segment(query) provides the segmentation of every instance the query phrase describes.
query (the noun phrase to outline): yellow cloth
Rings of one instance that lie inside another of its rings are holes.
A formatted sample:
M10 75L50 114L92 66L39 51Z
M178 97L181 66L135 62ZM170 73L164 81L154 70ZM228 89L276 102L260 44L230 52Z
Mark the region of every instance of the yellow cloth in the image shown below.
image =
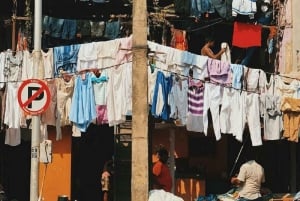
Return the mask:
M283 99L281 106L281 110L283 113L283 124L284 130L283 137L287 138L290 141L298 142L300 125L300 99L289 98L287 97Z

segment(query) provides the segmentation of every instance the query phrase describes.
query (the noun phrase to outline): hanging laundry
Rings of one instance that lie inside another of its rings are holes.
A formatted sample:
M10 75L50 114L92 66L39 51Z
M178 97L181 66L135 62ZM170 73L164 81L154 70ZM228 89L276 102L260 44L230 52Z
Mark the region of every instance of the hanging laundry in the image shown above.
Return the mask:
M203 132L204 130L203 119L203 115L204 89L204 85L202 81L191 79L190 78L188 87L189 86L187 95L188 99L188 108L186 124L186 128L188 131L199 132Z
M241 98L240 91L232 88L226 88L225 86L223 93L222 102L221 100L220 120L220 127L221 133L228 134L233 134L234 137L236 133L236 118L239 117L240 113L239 113L241 106L240 107L241 102Z
M221 49L223 49L224 47L225 51L221 56L221 60L220 58L221 61L231 63L231 53L230 48L228 44L229 43L224 42L222 43L221 44Z
M259 13L257 17L258 18L257 21L259 24L266 25L270 25L273 19L274 15L273 16L274 11L270 3L271 3L270 0L264 0L261 4L260 10L263 12L257 12Z
M25 80L34 78L35 77L34 72L35 71L34 68L35 67L33 61L33 54L31 53L27 50L23 51L23 58L22 71L21 80Z
M83 80L82 76L77 76L75 82L74 91L72 99L71 108L69 116L70 121L74 123L76 127L80 129L81 132L86 132L87 129L90 124L96 117L96 107L94 95L91 78L91 73L86 73L84 78Z
M49 89L50 93L50 102L49 106L41 115L41 122L46 124L49 125L54 126L56 125L57 109L57 91L56 86L55 79L48 79L45 81Z
M220 126L220 116L219 109L221 104L223 93L223 88L222 86L210 83L205 83L204 98L203 114L204 134L207 135L208 127L208 111L210 110L212 118L213 124L214 133L217 141L221 139Z
M300 98L300 81L295 79L291 79L293 80L289 82L286 82L281 76L277 75L274 79L275 79L275 84L274 86L275 90L275 94L278 95L283 98L286 97L296 98L296 99Z
M154 89L156 81L157 75L158 70L157 69L155 65L156 64L152 64L148 66L148 102L150 106L152 104Z
M252 19L254 18L254 14L257 12L256 1L257 0L232 0L232 16L236 17L238 14L243 15L250 15L248 16Z
M106 22L105 26L105 30L104 37L105 37L111 40L118 38L118 37L120 33L120 21L117 19L110 19L110 20Z
M238 132L233 134L236 138L237 140L242 142L243 140L243 134L245 127L246 123L248 124L252 146L258 146L262 145L261 127L260 118L260 114L259 105L260 107L259 98L259 94L255 93L250 93L243 91L241 94L239 113L239 118L236 119L235 127L234 132Z
M94 95L96 107L96 124L100 125L102 124L106 124L108 123L107 110L107 101L106 97L107 91L107 83L109 79L107 74L107 70L102 70L104 71L101 71L100 75L95 74L95 73L91 75L92 84L94 92Z
M20 144L21 142L20 121L21 123L21 107L19 106L17 93L21 83L19 82L8 82L6 87L6 95L4 120L4 124L9 128L6 129L5 140L5 144L7 144L12 146L16 146Z
M121 38L119 39L120 43L116 57L116 65L121 64L123 63L132 61L132 35L133 37L132 33L129 37Z
M231 64L231 84L232 82L231 86L235 89L242 89L242 86L244 74L244 66L239 64Z
M62 36L62 32L64 23L64 19L61 19L53 17L48 16L44 16L43 25L44 31L45 29L45 34L50 36L54 38L61 38Z
M130 115L132 110L132 63L126 63L116 67L108 69L108 73L109 81L107 85L107 98L108 122L110 126L116 125L126 121L126 115Z
M267 39L267 43L269 58L269 63L271 63L271 54L273 53L275 45L275 37L277 34L277 30L276 26L270 26L269 29L269 34Z
M22 67L23 55L21 51L17 51L14 55L12 51L7 51L5 57L3 69L3 73L5 82L7 82L5 86L5 100L6 101L2 102L6 104L1 108L5 108L3 119L3 124L8 125L5 134L5 144L12 146L18 146L21 142L21 132L20 128L22 123L21 118L22 120L22 112L18 102L18 90L20 86L21 82L17 82L21 79Z
M65 40L71 40L75 39L76 34L77 24L76 20L66 19L65 18L64 23L62 29L62 34L61 38Z
M97 65L99 69L104 68L105 68L116 65L116 57L119 50L120 44L120 39L116 39L114 40L105 41L97 42L95 43L96 47L96 51L97 55L98 63Z
M155 60L156 67L162 70L168 70L169 64L172 63L174 64L172 60L173 60L173 58L174 48L171 48L167 46L162 45L152 42L148 41L148 45L150 49L150 50L154 52Z
M221 61L216 59L213 59L209 58L207 64L208 74L211 82L225 85L229 85L231 82L231 72L230 63Z
M245 127L246 123L248 124L252 146L258 146L262 145L261 127L260 118L260 105L259 94L265 93L265 88L267 81L265 72L259 69L253 69L244 67L244 71L243 90L240 96L241 96L239 106L238 116L242 118L236 118L236 123L234 124L235 128L233 129L234 135L238 141L243 141L243 134Z
M22 29L20 28L19 28L17 40L17 45L16 50L19 51L28 50L28 42L26 37Z
M220 123L221 133L232 134L235 136L237 132L236 129L236 117L241 114L239 113L241 106L240 107L241 101L241 95L240 95L242 87L243 77L243 73L244 66L242 65L236 64L232 64L230 65L231 71L231 87L233 88L224 88L222 100L221 104L220 117Z
M92 43L87 43L81 44L80 48L79 48L77 64L77 70L78 72L84 70L86 70L90 68L98 68L98 57L97 46L96 42L90 42Z
M259 25L249 24L238 22L234 22L233 35L232 46L234 46L242 48L255 47L253 46L260 47L261 45L261 35L262 27Z
M151 107L151 112L153 116L157 118L161 118L163 120L169 120L170 112L170 108L168 104L169 94L172 88L172 75L166 76L165 77L164 73L159 71L157 74L156 84L154 89L153 100Z
M78 54L80 47L80 45L78 44L73 44L75 45L62 46L58 47L54 47L54 76L57 77L61 75L61 72L68 73L74 73L76 72L77 64Z
M186 31L177 29L173 29L172 32L172 37L170 46L176 49L183 50L187 50L188 48L188 42L186 36Z
M234 0L219 1L221 0L211 0L213 6L217 12L222 18L229 19L232 17L232 1Z
M59 127L68 126L66 125L71 125L71 123L69 119L69 115L70 111L74 88L74 76L67 80L66 80L62 78L57 78L55 79L56 83L57 93L57 108L58 112L57 119Z
M190 14L193 16L197 17L201 17L202 14L207 13L213 13L215 12L214 7L212 4L212 0L191 0L190 5L191 5L191 9Z
M55 126L56 128L56 140L61 140L62 138L62 136L60 130L60 124L58 124L57 119L58 115L57 104L57 92L56 83L55 79L48 79L45 81L49 89L50 93L50 103L48 107L41 115L41 124L44 124L45 127L47 127L47 125Z
M190 68L192 71L192 78L197 80L201 80L204 81L208 76L207 64L208 58L207 56L204 56L190 53L186 51L183 54L182 58L181 63L185 64L188 66L190 66Z
M12 51L7 51L6 54L4 67L3 72L5 79L5 81L18 81L21 79L22 71L23 54L21 51L17 51L14 55Z
M176 76L173 76L173 82L171 91L169 96L170 114L170 118L180 121L180 125L186 125L187 120L188 104L188 99L187 95L188 91L188 81L186 78L178 76L174 75Z
M283 130L283 125L281 107L280 109L281 103L281 97L277 95L267 94L265 94L260 96L260 100L262 104L262 113L261 111L264 121L264 130L263 134L264 136L264 140L278 140L281 138L281 134Z
M76 21L77 23L77 29L76 34L77 38L81 39L83 41L89 40L91 35L91 25L89 20L78 20Z
M298 142L299 138L299 133L300 129L299 124L300 126L300 100L298 99L291 98L285 97L282 101L281 110L283 113L283 121L284 125L283 126L284 128L283 137L290 141L294 142Z
M251 92L260 93L265 93L265 88L267 81L266 74L263 70L259 69L255 69L246 67L244 67L243 73L244 71L243 80L243 90L244 90L251 93Z
M53 78L54 76L53 65L54 67L53 58L54 60L53 55L53 48L49 48L47 52L43 50L41 50L42 58L42 67L44 70L44 78Z
M105 27L105 22L103 21L90 21L91 27L91 37L94 38L102 37L104 35Z
M4 88L6 79L4 73L5 66L6 60L6 52L0 52L0 89L2 90Z

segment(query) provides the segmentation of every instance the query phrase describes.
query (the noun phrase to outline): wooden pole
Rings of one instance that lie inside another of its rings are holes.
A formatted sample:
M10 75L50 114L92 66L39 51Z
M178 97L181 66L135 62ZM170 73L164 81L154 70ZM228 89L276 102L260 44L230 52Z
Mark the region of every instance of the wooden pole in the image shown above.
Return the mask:
M12 17L12 46L11 48L13 52L16 51L16 18L15 13Z
M149 110L147 96L148 98L147 86L148 82L147 59L147 13L146 0L133 0L133 59L132 82L133 91L132 94L132 163L131 192L132 201L143 201L148 200L149 180L148 165L148 114Z
M11 48L13 52L16 51L16 44L17 46L16 37L16 21L21 20L25 21L29 21L32 19L29 17L21 17L17 16L14 14L13 13L12 20L12 46Z

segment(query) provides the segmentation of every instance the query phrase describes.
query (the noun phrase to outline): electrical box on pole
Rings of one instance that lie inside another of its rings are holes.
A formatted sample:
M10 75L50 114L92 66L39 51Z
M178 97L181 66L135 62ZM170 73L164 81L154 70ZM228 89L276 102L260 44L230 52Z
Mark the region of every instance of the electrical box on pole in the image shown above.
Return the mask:
M52 162L52 141L50 140L44 140L44 141L40 143L40 161L41 163L45 163L47 164Z

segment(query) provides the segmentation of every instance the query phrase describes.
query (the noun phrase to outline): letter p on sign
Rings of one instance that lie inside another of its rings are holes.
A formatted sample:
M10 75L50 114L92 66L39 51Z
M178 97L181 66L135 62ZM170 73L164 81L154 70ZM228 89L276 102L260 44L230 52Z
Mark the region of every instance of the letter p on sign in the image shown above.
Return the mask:
M48 86L42 80L34 79L29 79L31 80L27 80L22 83L18 90L18 101L20 106L26 114L33 115L38 115L44 112L48 107L50 103L50 92Z

